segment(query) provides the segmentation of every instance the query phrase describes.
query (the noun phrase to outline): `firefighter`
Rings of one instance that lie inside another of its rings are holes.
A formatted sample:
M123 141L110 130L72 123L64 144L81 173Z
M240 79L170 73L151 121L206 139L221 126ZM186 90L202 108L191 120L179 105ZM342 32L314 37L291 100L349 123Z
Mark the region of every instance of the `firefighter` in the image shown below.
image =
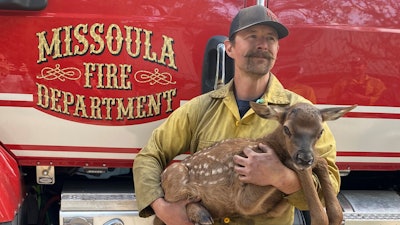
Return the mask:
M166 202L163 197L163 191L160 185L160 174L165 168L177 155L185 153L189 150L193 153L224 139L238 137L259 138L274 130L278 125L277 121L264 120L260 123L254 111L250 110L249 101L256 101L271 104L287 106L299 102L310 102L303 97L285 89L271 71L276 61L279 48L279 40L288 35L288 29L278 21L275 15L268 9L262 6L252 6L239 11L232 21L229 34L229 39L225 41L226 52L234 61L234 76L232 80L221 88L194 98L173 112L165 122L154 130L147 144L140 152L135 159L133 169L136 196L140 216L145 217L155 214L168 225L192 225L186 215L185 207L187 200L174 203ZM284 199L287 203L287 207L280 217L269 217L265 215L259 215L251 217L228 217L215 220L215 224L259 224L292 225L294 220L294 207L301 209L307 209L303 191L295 172L286 167L281 163L272 149L264 145L259 145L268 153L257 153L248 149L244 151L247 157L234 156L235 170L243 182L259 185L272 185L284 193ZM316 149L321 156L326 158L329 165L331 180L336 191L339 192L340 178L339 171L335 164L336 147L333 135L325 123L323 135L316 145ZM321 192L316 176L314 182L318 191Z
M350 63L351 69L351 73L347 76L343 76L343 78L334 84L331 92L329 96L329 99L338 104L351 104L370 105L374 105L386 89L385 83L378 78L367 74L367 66L366 62L359 57L354 58Z

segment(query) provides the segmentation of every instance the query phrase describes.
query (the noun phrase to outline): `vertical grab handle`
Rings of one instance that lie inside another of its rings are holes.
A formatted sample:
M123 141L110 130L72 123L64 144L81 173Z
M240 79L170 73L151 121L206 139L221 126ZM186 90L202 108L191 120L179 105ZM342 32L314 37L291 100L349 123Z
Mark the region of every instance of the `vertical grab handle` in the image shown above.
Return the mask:
M215 77L214 90L218 89L219 88L225 84L225 46L223 43L219 43L217 46L217 53L216 72Z

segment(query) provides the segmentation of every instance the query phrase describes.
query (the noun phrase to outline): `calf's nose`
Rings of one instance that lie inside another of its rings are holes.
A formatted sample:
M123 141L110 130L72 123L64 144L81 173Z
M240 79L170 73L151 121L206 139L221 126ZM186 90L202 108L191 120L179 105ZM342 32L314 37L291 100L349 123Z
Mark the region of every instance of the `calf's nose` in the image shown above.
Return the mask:
M313 154L310 152L301 150L297 152L295 156L295 163L304 167L311 166L313 164L314 160Z

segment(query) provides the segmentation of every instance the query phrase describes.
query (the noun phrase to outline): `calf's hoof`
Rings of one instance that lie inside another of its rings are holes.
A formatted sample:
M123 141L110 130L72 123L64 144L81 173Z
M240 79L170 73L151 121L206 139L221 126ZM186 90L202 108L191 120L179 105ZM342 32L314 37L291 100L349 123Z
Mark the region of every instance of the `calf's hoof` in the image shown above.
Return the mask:
M186 207L187 213L189 220L196 224L197 225L212 225L214 222L211 215L205 207L198 203L189 203Z
M155 217L153 221L153 225L165 225L165 223L160 219L156 216Z

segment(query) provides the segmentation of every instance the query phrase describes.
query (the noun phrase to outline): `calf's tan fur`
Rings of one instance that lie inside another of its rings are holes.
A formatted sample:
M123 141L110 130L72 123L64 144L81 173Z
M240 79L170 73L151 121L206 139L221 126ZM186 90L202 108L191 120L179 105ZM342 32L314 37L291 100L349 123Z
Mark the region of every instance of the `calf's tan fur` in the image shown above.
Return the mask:
M221 141L208 148L198 152L178 163L174 163L165 170L162 175L162 187L165 193L165 200L171 202L187 199L198 200L187 205L187 213L190 220L195 224L204 225L213 223L213 219L239 215L247 216L267 213L272 216L276 216L283 212L287 206L283 199L282 193L272 186L260 186L242 183L233 169L233 155L242 154L245 147L251 146L254 151L261 152L257 143L263 143L269 145L276 153L282 162L297 173L310 210L312 225L341 225L343 215L328 173L328 166L326 160L314 154L314 145L323 132L323 122L337 119L355 107L338 107L319 110L311 104L299 103L289 107L270 106L251 102L251 107L261 118L278 120L280 125L274 132L260 139L248 139L240 138ZM326 212L318 196L311 173L315 173L320 182L326 204ZM154 224L157 225L164 223L156 217Z

